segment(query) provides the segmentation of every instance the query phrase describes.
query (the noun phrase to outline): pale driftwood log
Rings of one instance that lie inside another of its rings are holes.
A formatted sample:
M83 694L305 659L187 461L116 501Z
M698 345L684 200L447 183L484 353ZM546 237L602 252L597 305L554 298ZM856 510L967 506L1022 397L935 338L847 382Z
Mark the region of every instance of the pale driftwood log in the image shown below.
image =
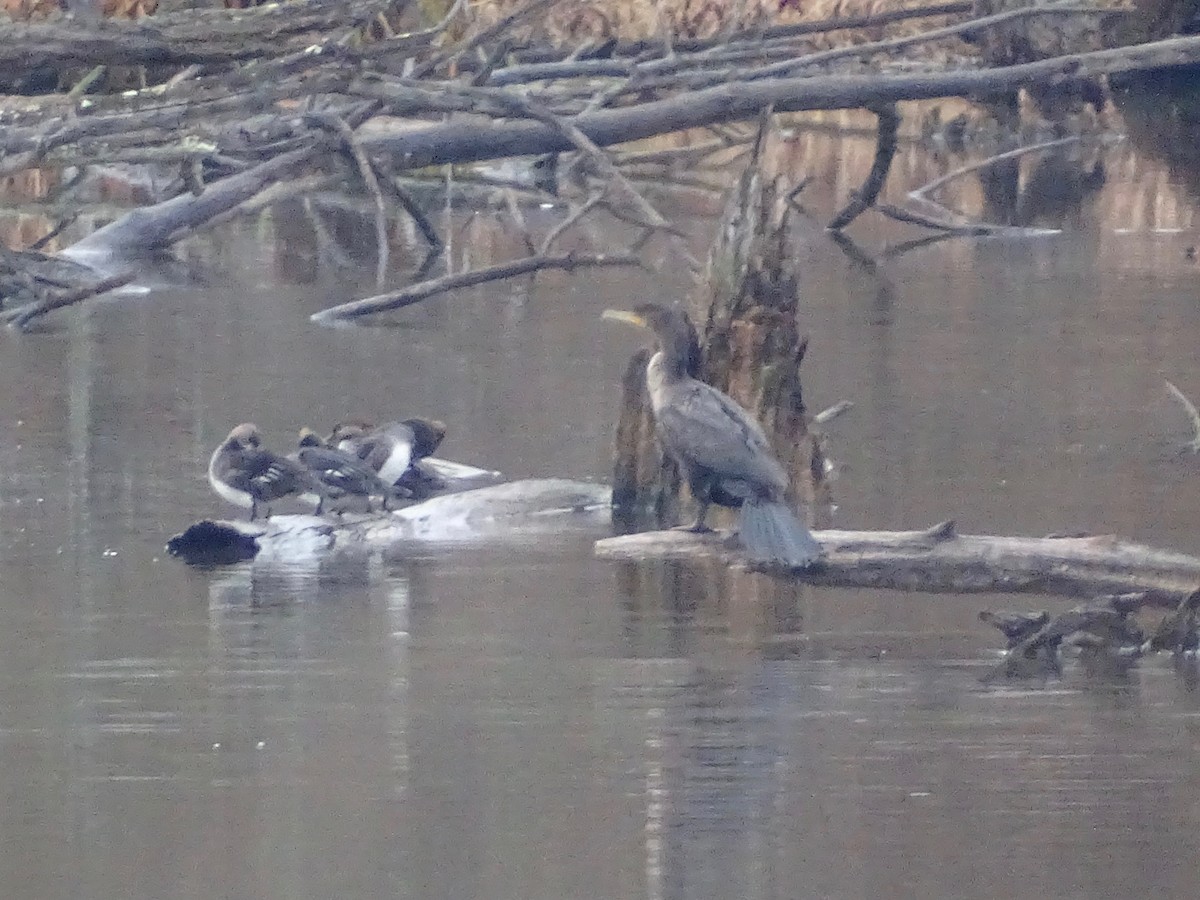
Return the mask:
M441 495L396 511L336 516L280 515L257 521L203 520L167 541L169 554L195 565L221 565L254 560L265 564L298 565L338 554L357 554L385 551L401 552L404 546L431 542L474 543L529 539L534 534L545 540L555 535L602 529L608 518L612 492L604 485L560 479L527 479Z
M594 548L598 557L615 560L714 561L758 570L808 584L838 587L877 588L922 592L1051 594L1073 597L1092 597L1099 593L1147 592L1146 604L1171 609L1200 586L1200 557L1123 541L1113 536L1046 538L958 534L950 521L924 531L866 531L824 530L813 532L827 553L822 565L810 570L792 571L771 570L748 560L728 537L719 533L695 534L684 531L656 531L599 540Z

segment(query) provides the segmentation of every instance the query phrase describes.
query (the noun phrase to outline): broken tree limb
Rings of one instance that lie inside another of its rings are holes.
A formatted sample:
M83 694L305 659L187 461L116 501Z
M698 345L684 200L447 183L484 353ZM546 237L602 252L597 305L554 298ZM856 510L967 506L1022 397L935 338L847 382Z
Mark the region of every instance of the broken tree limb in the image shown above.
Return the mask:
M1054 149L1082 141L1081 136L1073 135L1016 148L959 167L939 177L928 183L909 192L909 198L928 201L931 193L944 185L965 175L993 165L1000 162L1022 157L1029 154Z
M482 30L461 44L449 50L441 52L414 69L413 76L418 78L431 73L452 60L462 57L477 47L498 36L513 25L522 21L556 4L560 0L530 0L530 2L520 7L490 26ZM457 2L451 12L457 10Z
M841 59L891 52L908 47L982 30L1022 18L1045 15L1127 15L1129 10L1113 9L1107 10L1085 5L1047 5L1022 7L932 30L882 41L836 48L768 66L746 73L745 77L752 79L791 75L798 68L827 63Z
M814 53L803 53L809 46L797 39L825 28L798 30L803 26L785 26L768 30L755 40L742 39L705 43L694 50L675 45L672 52L664 52L656 59L643 61L644 57L627 58L631 54L613 54L612 58L511 66L493 75L492 84L501 85L574 78L628 77L637 73L654 80L647 82L654 87L667 86L675 76L694 89L721 82L725 75L712 69L773 57L783 57L782 61L737 74L750 79L790 75L799 68L900 50L920 44L968 34L1026 18L1042 16L1123 14L1124 10L1105 10L1087 5L1061 5L1057 6L1032 6L969 19L952 25L898 38L857 44Z
M879 27L913 19L953 15L970 12L974 5L970 2L949 2L925 6L892 10L859 16L836 17L827 19L762 27L747 28L709 38L682 39L673 36L669 48L663 39L646 39L614 43L610 55L615 58L628 57L642 58L666 55L669 49L677 53L695 53L733 44L802 36L832 31ZM517 64L508 69L540 63L555 63L570 59L575 51L559 49L524 48L513 51L512 55ZM465 58L458 65L463 72L472 72L479 63Z
M1036 62L990 69L879 76L829 76L735 81L668 99L585 113L566 119L599 147L718 123L754 119L764 107L774 105L776 113L863 107L894 102L964 95L975 96L1009 92L1033 82L1187 65L1200 62L1200 37L1184 37L1110 50L1064 56ZM574 146L560 131L544 123L472 120L362 137L367 152L388 152L399 166L407 168L573 150Z
M993 233L997 231L1002 231L1008 226L997 226L980 223L966 224L945 220L885 203L876 205L876 209L883 215L900 222L917 225L943 232L943 236L958 235L975 236ZM956 217L961 219L966 217Z
M853 193L849 201L826 226L829 231L841 231L862 213L874 205L886 180L896 148L896 139L901 117L893 103L874 110L878 118L878 126L876 147L872 166L862 186Z
M320 148L315 146L308 149L289 151L254 168L210 184L199 197L186 193L161 203L133 210L121 218L97 230L65 250L66 255L77 258L94 254L132 256L151 252L167 247L182 234L212 221L214 217L252 198L261 191L281 180L295 176L311 165Z
M1147 592L1147 604L1172 609L1200 585L1200 557L1127 542L1112 536L1053 538L958 534L951 521L923 531L859 531L825 530L813 532L827 554L821 563L810 570L769 572L802 583L835 587L876 588L910 591L968 593L1030 593L1090 597L1100 593ZM594 551L604 559L640 561L670 560L691 561L709 560L768 571L758 563L752 563L720 533L698 534L681 531L657 531L598 540Z
M400 290L343 304L314 313L310 318L315 322L325 324L340 320L350 320L377 313L403 308L445 292L549 269L573 270L580 267L641 265L639 259L633 255L567 254L560 256L532 256L475 270L435 278Z
M135 278L136 273L132 271L124 271L26 306L19 307L5 313L3 317L9 326L21 330L26 330L32 321L53 311L124 286Z

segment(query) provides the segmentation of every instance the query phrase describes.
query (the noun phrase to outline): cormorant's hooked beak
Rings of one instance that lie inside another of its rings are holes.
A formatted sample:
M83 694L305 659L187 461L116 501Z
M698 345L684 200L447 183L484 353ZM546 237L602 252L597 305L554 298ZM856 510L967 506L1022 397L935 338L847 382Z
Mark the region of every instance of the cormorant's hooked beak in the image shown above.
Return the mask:
M601 319L620 321L640 327L645 328L650 328L649 324L644 317L632 311L615 309L605 309L601 315Z

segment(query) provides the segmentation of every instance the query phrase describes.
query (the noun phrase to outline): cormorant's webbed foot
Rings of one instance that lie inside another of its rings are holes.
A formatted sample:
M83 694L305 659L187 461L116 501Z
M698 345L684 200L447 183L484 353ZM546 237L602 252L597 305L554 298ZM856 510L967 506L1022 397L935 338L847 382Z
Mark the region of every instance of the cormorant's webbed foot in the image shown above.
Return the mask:
M700 504L694 521L688 530L693 533L700 534L710 533L714 530L706 525L706 517L710 504L707 499L703 499Z

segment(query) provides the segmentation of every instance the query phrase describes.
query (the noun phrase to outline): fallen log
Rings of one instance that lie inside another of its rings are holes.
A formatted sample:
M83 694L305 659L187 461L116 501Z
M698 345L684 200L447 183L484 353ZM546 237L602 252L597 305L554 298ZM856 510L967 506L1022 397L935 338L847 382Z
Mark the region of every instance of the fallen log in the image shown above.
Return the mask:
M755 118L768 106L777 113L869 107L897 102L958 96L985 96L1014 91L1032 83L1188 65L1200 63L1200 37L1192 36L1109 50L1064 56L1036 62L984 70L960 70L897 75L843 75L736 81L662 100L585 113L565 119L599 147L700 127ZM367 153L387 153L398 168L409 169L441 164L475 162L509 156L536 155L573 150L573 144L553 126L540 122L472 120L365 136L361 141Z
M533 479L504 483L440 496L399 510L332 518L307 515L278 515L259 522L202 520L167 541L166 552L190 564L207 566L231 564L251 560L279 565L300 564L338 554L401 550L408 544L455 543L526 539L603 528L610 515L610 489L604 485L560 479Z
M1036 593L1088 598L1104 593L1146 592L1146 605L1173 609L1200 586L1200 557L1128 542L1111 535L1036 538L1013 536L959 534L951 521L920 531L869 531L823 530L813 532L827 553L822 563L808 570L783 571L748 560L725 534L718 533L696 534L684 531L656 531L599 540L594 550L600 558L616 560L715 561L802 583L834 587L871 588L944 593Z

